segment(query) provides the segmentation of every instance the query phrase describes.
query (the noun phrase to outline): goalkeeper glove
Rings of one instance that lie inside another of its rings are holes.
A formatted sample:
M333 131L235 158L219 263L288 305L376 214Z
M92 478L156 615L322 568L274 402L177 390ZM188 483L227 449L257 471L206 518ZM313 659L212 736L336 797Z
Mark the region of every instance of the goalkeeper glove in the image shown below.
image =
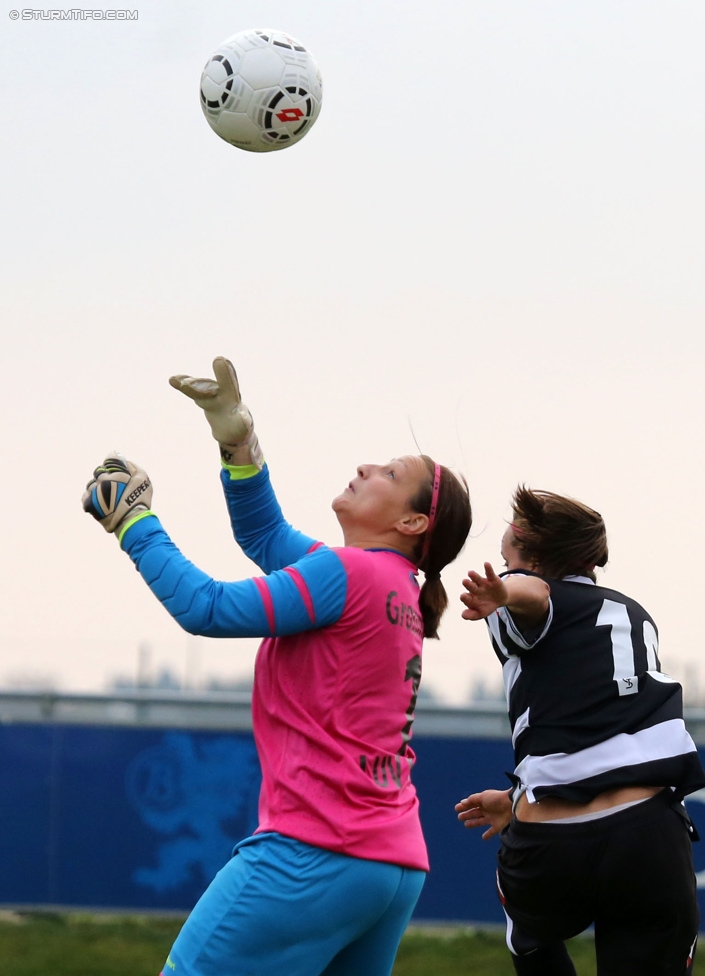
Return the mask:
M223 461L228 465L239 466L255 465L260 470L265 462L254 428L253 418L247 406L242 402L236 372L231 362L223 357L217 357L213 363L215 379L177 375L169 378L170 385L192 399L204 412L214 437L219 444Z
M152 496L152 485L145 472L132 463L119 456L107 457L102 464L94 470L93 477L88 483L82 497L83 509L101 523L108 533L116 533L119 539L128 523L133 521L135 517L150 511Z

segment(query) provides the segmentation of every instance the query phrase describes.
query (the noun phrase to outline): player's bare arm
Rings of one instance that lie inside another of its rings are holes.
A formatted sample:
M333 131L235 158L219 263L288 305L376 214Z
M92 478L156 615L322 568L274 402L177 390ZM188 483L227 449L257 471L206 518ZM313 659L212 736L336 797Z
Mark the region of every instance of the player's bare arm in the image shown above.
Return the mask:
M467 578L462 581L466 592L459 597L465 606L462 617L469 620L477 620L484 619L503 606L523 623L529 625L539 624L545 617L548 611L550 591L548 584L538 577L518 575L502 578L497 575L490 562L484 563L485 577L474 571L470 571Z

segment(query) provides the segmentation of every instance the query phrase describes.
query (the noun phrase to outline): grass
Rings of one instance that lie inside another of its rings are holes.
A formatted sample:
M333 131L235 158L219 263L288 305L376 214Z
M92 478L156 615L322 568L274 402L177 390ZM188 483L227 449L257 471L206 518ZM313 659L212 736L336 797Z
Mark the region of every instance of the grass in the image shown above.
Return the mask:
M40 913L36 914L7 915L0 920L0 973L5 976L117 976L158 976L172 942L181 925L180 919L145 916L134 917Z
M28 914L0 913L0 973L4 976L131 976L158 976L169 949L181 925L182 919L151 916L134 916L34 913ZM409 930L402 941L393 976L514 976L514 970L501 932L457 928L427 929L417 927ZM579 976L594 976L595 970L592 940L580 937L571 943L570 949Z
M502 931L490 931L460 928L440 930L416 928L408 930L400 946L392 976L480 976L516 976ZM592 938L585 937L573 940L569 944L569 950L575 964L578 976L595 976L594 948Z

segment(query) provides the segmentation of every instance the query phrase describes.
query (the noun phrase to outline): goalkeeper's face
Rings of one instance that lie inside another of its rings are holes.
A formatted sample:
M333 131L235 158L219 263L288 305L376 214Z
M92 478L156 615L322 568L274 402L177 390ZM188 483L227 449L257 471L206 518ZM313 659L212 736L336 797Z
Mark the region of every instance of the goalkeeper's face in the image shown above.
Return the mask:
M418 534L424 531L428 521L427 516L415 512L412 501L416 497L429 477L427 466L420 456L407 455L393 460L384 465L366 464L358 466L356 475L344 491L333 500L332 507L344 531L362 531L371 536L379 535L383 542L390 532L401 531L405 534Z

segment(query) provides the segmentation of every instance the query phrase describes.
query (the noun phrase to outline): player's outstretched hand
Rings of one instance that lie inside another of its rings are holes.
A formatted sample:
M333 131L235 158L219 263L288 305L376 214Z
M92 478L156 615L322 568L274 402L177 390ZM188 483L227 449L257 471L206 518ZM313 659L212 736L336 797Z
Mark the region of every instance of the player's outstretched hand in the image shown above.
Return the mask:
M459 598L466 608L462 613L463 619L474 620L484 619L500 607L506 605L508 598L508 591L504 582L495 572L491 564L488 562L484 563L485 577L473 571L469 571L468 577L462 581L466 591Z
M122 530L137 516L150 510L152 497L152 485L146 473L134 464L120 456L112 456L107 458L94 470L93 477L88 483L82 497L83 509L101 523L107 533L116 533L120 537Z
M254 428L253 418L247 406L242 402L236 372L231 362L223 357L217 357L213 362L214 378L196 378L182 373L169 378L170 385L192 399L204 412L214 437L220 446L223 459L228 465L254 465L261 469L263 465L263 457Z
M510 797L510 791L486 790L479 793L472 794L455 805L455 809L458 814L458 819L466 828L489 827L482 835L483 840L489 839L501 831L503 827L510 822L512 813L512 803Z

